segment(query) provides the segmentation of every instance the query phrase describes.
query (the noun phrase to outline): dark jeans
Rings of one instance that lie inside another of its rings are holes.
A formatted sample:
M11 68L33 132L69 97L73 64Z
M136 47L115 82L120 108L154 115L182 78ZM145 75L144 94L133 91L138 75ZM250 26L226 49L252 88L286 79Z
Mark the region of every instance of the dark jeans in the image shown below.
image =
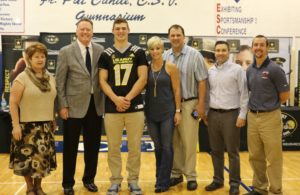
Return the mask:
M156 166L156 188L168 188L170 183L170 179L171 171L173 163L173 138L174 126L173 115L162 121L156 122L149 119L147 119L148 130L151 137L154 143L155 148Z

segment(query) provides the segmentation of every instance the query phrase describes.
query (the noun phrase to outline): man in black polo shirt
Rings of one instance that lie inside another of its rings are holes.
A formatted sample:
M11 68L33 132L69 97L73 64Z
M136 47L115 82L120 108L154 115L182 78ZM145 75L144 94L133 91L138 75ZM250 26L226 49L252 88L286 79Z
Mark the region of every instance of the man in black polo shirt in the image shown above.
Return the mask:
M248 122L248 138L249 160L254 172L253 181L254 190L248 193L248 195L271 194L282 194L282 166L283 162L282 155L282 124L280 104L286 102L289 97L289 86L284 71L272 61L268 58L268 41L266 37L262 35L257 35L252 42L252 51L255 56L254 63L247 70L247 82L250 93L249 106L249 110L247 118Z

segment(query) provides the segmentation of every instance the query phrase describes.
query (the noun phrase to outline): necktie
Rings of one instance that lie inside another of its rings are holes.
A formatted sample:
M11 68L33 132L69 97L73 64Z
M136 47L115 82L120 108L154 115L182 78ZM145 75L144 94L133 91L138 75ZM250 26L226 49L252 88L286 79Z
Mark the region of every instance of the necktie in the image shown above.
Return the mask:
M91 57L89 51L89 47L86 47L86 65L87 69L91 75Z

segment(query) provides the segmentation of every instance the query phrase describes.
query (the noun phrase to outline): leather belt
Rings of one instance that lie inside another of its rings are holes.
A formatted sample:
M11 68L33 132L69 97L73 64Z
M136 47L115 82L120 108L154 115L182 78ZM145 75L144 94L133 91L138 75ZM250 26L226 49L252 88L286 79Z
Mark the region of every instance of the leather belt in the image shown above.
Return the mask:
M181 102L184 102L196 99L198 99L198 97L192 97L185 99L183 98L182 97Z
M220 109L210 108L210 110L221 113L224 113L233 111L237 111L238 109L239 108L231 109Z
M255 114L268 112L270 111L258 110L254 110L250 109L248 110L252 113L257 113Z

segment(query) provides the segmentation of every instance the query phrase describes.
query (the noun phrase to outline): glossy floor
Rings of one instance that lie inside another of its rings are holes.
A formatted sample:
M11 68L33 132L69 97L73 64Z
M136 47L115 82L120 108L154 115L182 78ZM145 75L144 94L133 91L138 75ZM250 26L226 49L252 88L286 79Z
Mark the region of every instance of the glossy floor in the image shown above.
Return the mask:
M175 187L171 187L169 191L161 194L166 195L225 195L229 193L228 176L228 172L225 171L225 186L217 191L211 192L205 192L204 187L211 182L213 172L210 155L207 153L199 153L197 154L198 190L191 192L186 190L186 182L185 182ZM97 175L94 181L99 188L99 192L93 193L88 192L83 186L81 180L84 166L83 161L83 154L79 152L77 162L76 179L76 183L74 187L75 194L84 195L106 194L106 191L110 184L109 179L110 173L107 164L107 153L99 153L99 163ZM284 169L283 181L284 195L300 195L300 152L284 152ZM0 165L1 169L0 176L0 195L16 195L25 194L26 190L26 186L22 177L13 175L12 170L8 169L9 154L0 154ZM139 183L143 190L145 195L154 195L155 171L155 162L154 153L148 152L150 153L142 153L142 163ZM63 195L63 190L61 186L62 172L62 153L57 153L58 166L57 170L43 180L43 189L49 195ZM244 186L240 186L240 194L246 193L247 191L246 187L251 185L252 171L248 161L248 152L241 152L241 176ZM119 195L125 195L129 194L127 187L126 179L122 184L122 190ZM126 170L125 164L127 157L127 153L122 153L123 167L123 176L126 178ZM228 164L226 155L226 168Z

